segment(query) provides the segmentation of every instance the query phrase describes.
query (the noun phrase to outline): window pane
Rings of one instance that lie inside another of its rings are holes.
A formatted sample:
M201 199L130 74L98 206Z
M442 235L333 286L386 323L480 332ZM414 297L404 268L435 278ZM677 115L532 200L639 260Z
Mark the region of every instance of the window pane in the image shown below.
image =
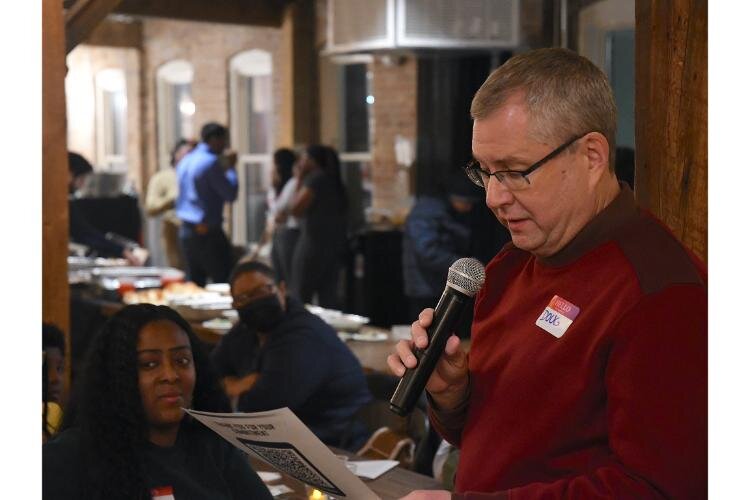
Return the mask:
M111 153L107 154L118 155L125 155L125 146L124 142L125 134L125 120L124 105L125 99L124 92L120 92L112 96L112 112L113 116L112 123L112 144Z
M266 205L267 181L268 171L270 167L266 162L250 161L246 161L241 165L245 170L245 188L246 198L245 202L246 210L246 228L247 242L258 242L261 238L264 228L267 208Z
M157 107L156 111L159 155L159 168L169 168L170 154L179 139L187 139L196 137L193 119L196 109L192 96L193 66L185 60L174 60L161 65L156 73L157 94Z
M195 111L195 106L192 100L190 83L175 84L173 88L174 95L173 118L173 129L176 135L172 138L170 149L182 138L191 138L193 135L192 118Z
M124 73L121 69L110 68L98 71L95 78L96 92L96 122L97 162L109 169L118 170L127 167L126 159L127 137L126 133L127 121L127 102L126 85Z
M270 75L260 75L246 78L243 78L243 84L246 88L247 96L248 142L249 152L252 154L263 154L270 153L269 138L270 134L271 112L271 79Z
M241 180L241 197L232 207L232 241L236 244L246 245L260 240L265 226L266 208L266 193L270 184L271 154L274 145L273 128L274 119L273 110L274 105L272 83L273 65L271 54L267 51L252 49L237 54L231 58L229 66L229 97L231 145L239 154L238 172Z
M351 64L341 66L342 76L342 118L341 123L342 151L351 152L366 152L370 151L369 140L369 102L368 104L369 89L366 64Z

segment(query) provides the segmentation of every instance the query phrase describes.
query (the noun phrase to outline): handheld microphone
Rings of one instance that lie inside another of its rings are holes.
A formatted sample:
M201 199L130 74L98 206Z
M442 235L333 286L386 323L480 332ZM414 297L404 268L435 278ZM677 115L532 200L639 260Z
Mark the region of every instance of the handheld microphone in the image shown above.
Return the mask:
M485 271L483 266L478 260L471 258L461 258L454 262L449 269L446 287L436 307L431 325L427 328L428 346L424 349L414 349L413 353L417 359L417 366L412 369L407 369L400 381L390 401L390 410L403 417L412 411L417 400L423 391L427 381L433 371L438 360L444 351L447 340L454 329L465 304L479 291L485 281Z

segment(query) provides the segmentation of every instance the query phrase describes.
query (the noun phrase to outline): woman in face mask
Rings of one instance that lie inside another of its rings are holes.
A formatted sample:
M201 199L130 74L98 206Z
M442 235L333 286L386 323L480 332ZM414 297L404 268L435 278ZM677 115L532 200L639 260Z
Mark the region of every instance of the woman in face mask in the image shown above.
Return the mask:
M222 380L225 391L238 411L249 412L288 407L326 444L355 451L367 439L367 430L354 418L359 409L371 399L362 368L355 356L338 337L334 329L319 318L307 311L301 302L287 295L284 282L277 283L274 270L259 262L252 261L239 264L229 277L234 306L241 320L223 338L212 354L214 365Z
M237 311L240 321L248 328L260 334L261 340L265 340L267 335L283 320L286 302L285 293L285 287L283 282L278 286L267 276L259 272L241 274L233 283L233 289L238 291L233 302L233 306Z

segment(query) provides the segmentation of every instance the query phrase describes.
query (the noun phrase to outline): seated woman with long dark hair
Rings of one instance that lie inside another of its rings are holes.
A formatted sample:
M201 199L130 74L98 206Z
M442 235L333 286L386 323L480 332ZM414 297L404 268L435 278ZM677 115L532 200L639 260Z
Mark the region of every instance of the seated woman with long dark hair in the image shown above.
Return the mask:
M106 323L92 342L80 392L72 403L77 406L75 422L64 422L65 430L43 447L43 498L48 499L149 499L153 496L180 499L272 499L270 493L241 452L207 428L183 413L181 407L207 411L229 411L229 405L218 384L207 358L189 325L169 307L140 304L125 307Z

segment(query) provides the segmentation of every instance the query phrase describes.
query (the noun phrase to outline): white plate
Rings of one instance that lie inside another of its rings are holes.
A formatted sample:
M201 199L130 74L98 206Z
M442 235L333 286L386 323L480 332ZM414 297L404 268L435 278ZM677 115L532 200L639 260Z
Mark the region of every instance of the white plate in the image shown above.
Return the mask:
M206 291L213 292L225 295L228 295L230 292L230 285L227 283L213 283L205 285Z
M327 309L317 306L307 304L306 307L310 312L318 316L335 329L339 331L358 331L361 327L370 322L369 318L353 314L347 314L337 310Z
M351 332L337 331L337 336L344 342L345 342L352 339L352 334Z
M222 311L222 316L223 316L228 319L233 320L238 320L239 317L237 311L234 309L230 309Z
M384 332L367 332L363 333L351 333L351 340L370 342L378 342L383 341L388 339L388 334Z
M230 320L223 318L215 318L215 319L204 321L202 322L202 326L209 329L216 330L222 333L226 333L232 328L233 324Z

